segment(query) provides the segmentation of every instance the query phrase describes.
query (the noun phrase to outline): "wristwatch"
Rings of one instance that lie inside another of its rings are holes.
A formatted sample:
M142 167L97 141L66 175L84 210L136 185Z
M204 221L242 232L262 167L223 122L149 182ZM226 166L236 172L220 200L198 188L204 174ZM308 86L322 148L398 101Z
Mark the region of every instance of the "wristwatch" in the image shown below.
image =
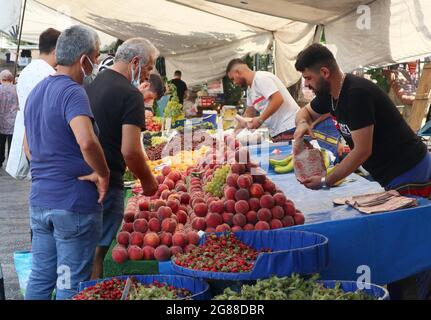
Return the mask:
M324 190L328 190L330 189L329 185L328 185L326 180L326 176L323 176L321 179L321 188Z

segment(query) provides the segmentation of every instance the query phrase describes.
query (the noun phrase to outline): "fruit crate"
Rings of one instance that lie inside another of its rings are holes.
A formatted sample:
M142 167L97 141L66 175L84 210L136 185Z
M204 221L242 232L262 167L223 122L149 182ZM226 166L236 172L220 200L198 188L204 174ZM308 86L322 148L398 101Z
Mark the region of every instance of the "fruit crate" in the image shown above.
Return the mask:
M274 275L281 277L285 276L289 276L295 273L302 275L308 275L321 272L326 268L329 261L328 244L328 238L322 235L316 233L301 231L282 229L262 231L254 231L250 232L246 231L234 232L235 236L242 242L256 250L271 249L271 252L261 252L254 263L253 269L249 272L234 273L222 272L209 272L191 269L180 266L173 262L172 263L173 270L179 274L203 279L227 281L248 281L268 278ZM200 239L202 244L205 239Z
M212 297L209 290L209 285L204 281L196 279L189 277L174 275L132 275L139 283L147 285L153 283L156 281L160 283L165 283L171 286L182 289L186 289L192 293L190 299L195 300L208 300ZM91 281L81 282L79 286L79 292L83 291L85 288L93 286L100 282L110 280L116 278L122 280L126 280L131 276L120 276L116 277L110 277L103 279Z
M379 300L389 300L390 298L388 290L384 287L373 284L365 283L361 283L364 287L364 291L365 293L378 299ZM346 292L354 292L358 290L358 282L354 281L344 281L328 280L324 281L324 280L317 281L327 288L335 288L336 284L340 284L341 289Z

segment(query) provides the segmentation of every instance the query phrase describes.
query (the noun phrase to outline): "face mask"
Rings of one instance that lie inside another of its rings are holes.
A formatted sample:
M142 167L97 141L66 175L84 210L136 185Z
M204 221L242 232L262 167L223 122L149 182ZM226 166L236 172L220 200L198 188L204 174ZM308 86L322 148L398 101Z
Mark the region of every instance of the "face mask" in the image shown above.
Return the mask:
M81 69L84 75L83 83L86 84L87 84L91 83L94 79L96 77L98 68L97 64L93 64L93 63L87 55L86 58L90 63L92 67L92 71L88 76L86 73L82 65L81 68Z
M131 79L132 77L131 83L134 87L138 88L140 86L141 80L140 82L141 77L141 73L142 69L141 65L139 63L138 72L138 76L136 80L135 77L135 73L133 69L133 65L131 68Z

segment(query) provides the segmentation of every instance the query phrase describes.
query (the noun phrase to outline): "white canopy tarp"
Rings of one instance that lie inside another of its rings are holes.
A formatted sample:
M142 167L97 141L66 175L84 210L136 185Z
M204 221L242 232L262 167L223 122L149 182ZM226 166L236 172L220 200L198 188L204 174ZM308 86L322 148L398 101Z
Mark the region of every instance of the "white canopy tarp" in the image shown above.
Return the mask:
M183 71L184 79L192 84L218 77L224 74L225 66L230 59L247 53L266 52L273 40L275 44L275 54L276 72L286 85L290 85L300 78L293 66L296 56L301 50L316 39L316 27L323 25L327 41L335 52L342 68L348 72L360 66L377 65L412 60L431 53L430 21L431 0L423 0L261 0L257 1L217 0L206 1L202 0L124 0L120 2L112 0L76 0L72 1L56 0L33 0L54 9L62 8L74 19L123 40L131 37L142 36L152 41L166 58L167 71L170 75L176 67ZM371 29L358 28L358 21L367 23L367 16L371 17Z

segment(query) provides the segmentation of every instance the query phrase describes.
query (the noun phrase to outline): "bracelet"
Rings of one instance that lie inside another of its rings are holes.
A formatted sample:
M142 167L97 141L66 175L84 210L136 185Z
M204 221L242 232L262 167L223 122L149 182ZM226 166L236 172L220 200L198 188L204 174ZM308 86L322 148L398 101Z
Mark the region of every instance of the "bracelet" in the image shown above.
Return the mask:
M259 116L258 121L260 125L263 125L264 122Z
M321 188L325 190L329 190L330 189L329 185L328 185L326 180L326 176L323 176L321 179Z

